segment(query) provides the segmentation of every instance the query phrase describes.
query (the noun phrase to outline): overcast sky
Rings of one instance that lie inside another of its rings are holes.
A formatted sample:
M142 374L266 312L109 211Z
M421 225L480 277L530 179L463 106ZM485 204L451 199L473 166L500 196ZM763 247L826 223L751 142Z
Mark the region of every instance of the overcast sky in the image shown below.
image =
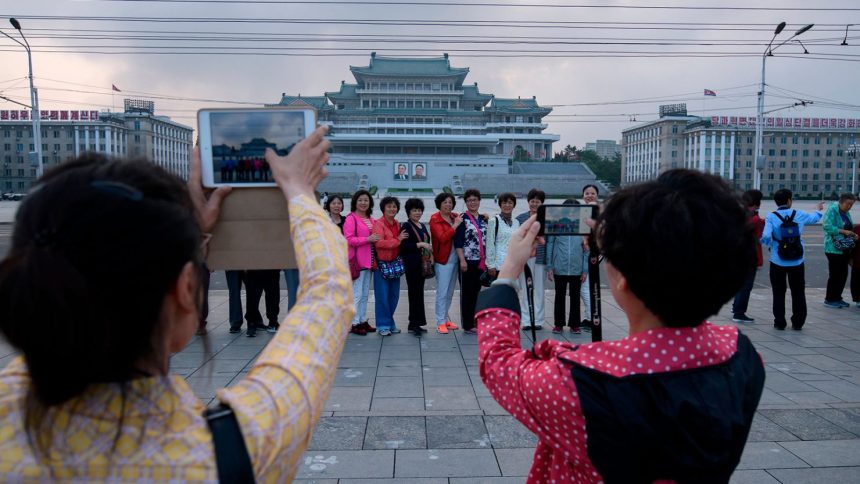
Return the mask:
M766 10L692 10L609 8L510 8L473 5L489 1L467 2L470 6L408 5L320 5L253 2L210 3L77 0L2 0L0 17L17 16L35 51L33 61L41 109L121 109L123 98L175 97L212 100L207 102L154 98L157 112L196 128L195 111L203 107L230 107L213 101L237 101L258 104L278 102L281 93L315 95L337 90L341 80L353 82L349 65L367 65L371 50L381 55L438 55L449 51L453 67L470 67L467 83L477 82L481 91L501 97L536 97L541 105L580 105L556 107L545 131L561 135L556 151L569 144L581 146L596 139L620 139L622 129L655 118L659 104L686 102L690 113L755 115L755 95L761 72L761 53L772 35L772 27L784 20L790 25L776 40L786 39L803 24L816 23L816 27L799 37L811 53L804 57L799 43L784 44L767 62L768 107L773 110L803 100L816 101L811 107L780 110L778 114L787 117L822 116L860 118L860 9L857 0L667 0L610 2L594 0L532 0L516 2L498 0L489 3L727 7L760 7ZM26 55L21 47L0 36L0 94L28 104ZM477 26L335 24L335 20L505 21L507 25ZM215 23L97 21L79 17L125 17L258 19ZM758 53L749 57L649 57L641 51L663 55L669 52ZM67 38L71 32L77 35L170 36L171 40ZM289 43L235 40L264 34L315 40ZM305 53L311 56L225 54L226 47L251 47L270 54ZM735 44L714 46L632 45L650 39L652 43L694 42ZM581 28L589 24L568 23L529 29L529 22L605 22L601 28ZM363 35L370 42L319 40L323 36ZM320 19L317 23L269 23L259 19ZM523 57L493 57L469 50L499 50ZM166 48L189 47L192 55L165 55ZM848 46L841 46L847 22L859 24L848 31ZM634 104L607 103L651 98L660 100ZM607 57L612 51L637 52L627 57ZM406 43L404 35L422 36L422 43ZM1 30L18 38L4 17ZM43 50L88 51L92 53L50 53ZM0 109L17 109L16 105L0 100ZM703 89L715 90L718 96L703 98ZM186 40L194 35L211 38L207 42ZM815 6L818 10L772 10ZM79 18L27 18L38 16L62 16ZM622 22L649 22L661 25L626 24ZM217 54L201 55L204 46ZM518 44L502 43L498 40L531 42ZM111 84L124 91L112 95ZM87 32L93 29L119 32ZM475 36L457 39L443 36Z

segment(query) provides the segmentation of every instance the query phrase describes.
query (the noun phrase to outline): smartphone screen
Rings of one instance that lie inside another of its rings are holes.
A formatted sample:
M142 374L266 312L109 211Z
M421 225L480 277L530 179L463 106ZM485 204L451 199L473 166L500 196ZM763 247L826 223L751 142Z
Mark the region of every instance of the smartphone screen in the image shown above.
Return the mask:
M591 233L591 229L586 222L589 218L594 219L596 216L597 205L563 205L543 204L538 209L538 222L542 224L539 234L547 237L556 236L587 235Z
M258 109L254 110L213 110L201 113L201 145L201 149L205 185L211 185L256 186L274 185L271 168L265 158L266 149L271 149L281 156L286 156L295 145L309 134L309 129L313 129L313 122L309 125L308 116L313 116L313 112L301 110ZM209 128L204 135L204 124ZM202 123L204 115L206 123Z

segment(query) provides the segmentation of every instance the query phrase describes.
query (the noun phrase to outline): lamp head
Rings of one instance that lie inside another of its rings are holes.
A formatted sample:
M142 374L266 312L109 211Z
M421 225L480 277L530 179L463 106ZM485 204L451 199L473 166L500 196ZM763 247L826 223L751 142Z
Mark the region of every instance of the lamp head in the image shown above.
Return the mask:
M779 34L783 31L786 26L786 22L781 22L776 28L774 32L774 35L778 35Z
M11 24L15 29L20 31L21 30L21 26L17 19L13 18L10 18L9 20Z
M807 25L797 31L796 31L794 35L796 36L800 35L813 28L814 24L810 24L808 25Z

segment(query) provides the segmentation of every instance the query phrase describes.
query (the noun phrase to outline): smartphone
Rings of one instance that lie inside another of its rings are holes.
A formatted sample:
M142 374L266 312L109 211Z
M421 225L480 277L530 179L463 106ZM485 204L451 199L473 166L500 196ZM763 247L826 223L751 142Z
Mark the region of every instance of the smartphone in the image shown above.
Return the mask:
M265 151L269 147L282 156L287 155L294 145L316 129L316 111L312 109L280 108L251 108L247 109L203 109L198 112L199 143L202 166L203 185L207 187L227 186L240 187L276 187L269 165L265 160Z
M589 219L596 219L598 214L598 206L583 204L542 204L537 210L537 221L540 225L539 235L548 237L555 236L590 235L591 229L585 222Z

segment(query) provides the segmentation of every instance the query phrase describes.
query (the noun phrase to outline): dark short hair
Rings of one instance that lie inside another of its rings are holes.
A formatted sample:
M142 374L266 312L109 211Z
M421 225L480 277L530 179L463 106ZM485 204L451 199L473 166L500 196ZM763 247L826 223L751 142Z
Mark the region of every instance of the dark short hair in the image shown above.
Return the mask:
M513 193L508 192L504 192L499 195L498 196L497 202L500 207L503 202L509 201L513 201L515 207L517 202L516 197Z
M792 199L793 195L791 190L784 188L777 190L774 194L774 202L779 206L784 206Z
M367 213L368 217L372 213L374 206L374 201L369 191L365 190L358 190L352 195L350 207L351 212L356 212L357 208L357 201L360 196L365 195L368 197L370 202Z
M751 189L744 192L742 196L742 200L747 207L757 207L761 205L761 201L763 197L763 193L759 190L755 189Z
M406 201L405 206L405 211L408 216L412 209L419 209L422 211L426 210L424 204L422 200L418 198L411 198Z
M850 200L851 201L856 201L856 198L854 194L850 193L842 193L839 199L839 203Z
M441 209L441 205L446 199L451 198L452 204L456 205L456 200L453 194L442 192L435 197L434 203L437 209Z
M600 192L598 187L594 184L587 184L583 186L582 191L583 196L585 192L588 188L593 188L598 195L599 195Z
M402 164L398 164L397 167L399 169L401 167L407 168L407 165L400 163Z
M400 209L400 202L398 198L393 196L385 196L380 202L380 210L384 212L386 206L393 203L397 208L398 212Z
M331 195L326 201L324 205L324 210L328 212L330 212L330 207L333 201L336 200L340 200L341 204L344 205L344 202L342 198L338 195Z
M417 164L416 163L415 168L421 167L422 169L426 167L422 164Z
M162 316L164 301L186 264L193 261L202 277L202 236L187 187L180 179L146 160L109 160L100 154L86 153L45 173L17 211L10 252L0 264L0 332L25 358L30 380L24 421L37 447L51 443L38 436L40 430L51 427L51 419L44 409L66 402L85 392L90 385L111 382L121 384L125 395L127 383L140 375L140 362L163 362L169 356L160 342L166 330ZM202 305L204 293L199 285L198 303Z
M545 202L546 196L545 192L536 188L532 188L528 193L526 198L528 202L534 199L539 199L542 203Z
M477 189L471 188L465 190L463 196L463 200L466 200L471 197L477 197L480 201L481 197L481 192Z
M747 224L745 211L739 198L721 178L689 169L674 169L661 174L656 180L635 185L620 190L608 202L598 220L598 239L603 255L626 279L633 294L668 327L694 327L718 312L723 305L736 294L756 264L756 241L752 226Z

